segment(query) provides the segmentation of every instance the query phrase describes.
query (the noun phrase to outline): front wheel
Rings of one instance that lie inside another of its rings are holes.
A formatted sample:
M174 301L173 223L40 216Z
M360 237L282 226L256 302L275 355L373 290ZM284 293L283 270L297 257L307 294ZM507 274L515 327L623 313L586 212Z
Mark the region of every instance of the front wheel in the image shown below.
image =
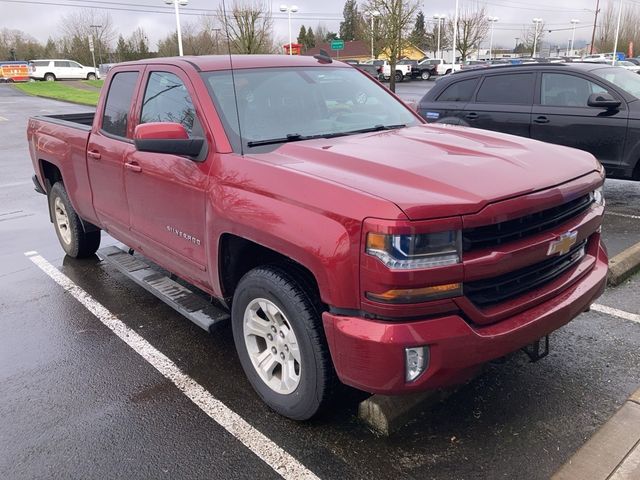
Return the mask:
M98 249L100 244L101 234L100 230L86 232L79 217L73 208L69 199L65 188L62 182L57 182L53 186L49 194L49 204L51 211L57 236L62 247L67 255L76 258L84 258L93 255Z
M322 327L319 304L315 294L309 291L303 279L279 267L267 266L257 268L247 273L240 281L234 294L232 308L232 325L234 342L244 371L254 389L266 404L281 415L296 420L306 420L316 414L329 398L335 375L332 366Z
M51 73L48 73L44 75L44 80L50 82L52 82L56 80L56 79L55 75Z
M395 81L398 82L402 82L404 78L402 72L398 71L396 71L395 76Z

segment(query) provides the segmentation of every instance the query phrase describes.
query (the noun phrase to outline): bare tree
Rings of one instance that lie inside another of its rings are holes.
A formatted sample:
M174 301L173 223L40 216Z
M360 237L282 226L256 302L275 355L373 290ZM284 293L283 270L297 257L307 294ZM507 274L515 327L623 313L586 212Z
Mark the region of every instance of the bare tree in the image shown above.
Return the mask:
M487 19L487 15L486 6L477 4L464 6L459 10L458 21L456 32L456 46L457 50L460 54L461 60L466 60L468 56L472 51L477 49L482 41L486 38L489 31L489 25ZM447 26L448 38L453 38L454 27L453 20L449 20Z
M0 32L0 59L7 60L26 60L35 59L42 56L44 52L44 47L31 36L19 30L12 30L4 28Z
M108 11L87 8L73 11L62 17L59 25L63 35L58 39L59 49L66 56L86 65L91 63L91 53L89 49L89 37L93 38L97 63L102 61L102 55L110 50L111 45L115 42L117 35L111 15Z
M384 45L384 53L389 57L390 71L390 90L395 92L395 70L397 62L401 58L404 48L407 44L413 22L419 7L417 0L370 0L366 7L366 11L376 11L380 12L379 23L377 30Z
M521 33L522 43L525 52L527 52L533 55L534 44L536 47L536 52L539 52L541 43L545 35L545 26L544 21L540 23L525 27Z
M598 35L595 41L595 47L598 52L607 53L613 52L615 40L619 4L615 4L609 3L604 9L599 17L600 18ZM618 40L618 50L623 51L627 49L630 44L639 45L640 39L640 33L637 28L638 22L640 22L640 8L636 5L624 5L621 19L620 30Z
M227 35L233 52L243 54L273 53L275 49L272 38L273 21L269 4L258 0L253 1L236 1L229 11L224 11L221 5L218 9L218 15L224 25L223 30Z

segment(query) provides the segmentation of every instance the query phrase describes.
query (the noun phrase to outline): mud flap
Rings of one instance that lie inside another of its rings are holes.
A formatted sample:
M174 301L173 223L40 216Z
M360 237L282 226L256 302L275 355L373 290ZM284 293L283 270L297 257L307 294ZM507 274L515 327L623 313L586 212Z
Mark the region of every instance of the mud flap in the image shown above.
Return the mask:
M548 335L526 346L522 349L529 358L531 363L537 362L539 360L545 357L549 354L549 337Z

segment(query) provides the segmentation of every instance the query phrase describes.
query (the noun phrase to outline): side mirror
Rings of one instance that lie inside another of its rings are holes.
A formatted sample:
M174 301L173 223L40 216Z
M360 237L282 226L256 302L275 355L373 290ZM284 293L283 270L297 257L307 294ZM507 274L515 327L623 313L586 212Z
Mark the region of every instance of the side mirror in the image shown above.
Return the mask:
M616 109L621 105L621 101L617 100L611 95L608 93L594 93L589 96L587 104L591 107L594 107L610 109Z
M198 156L201 152L204 145L204 138L190 138L186 130L182 124L169 122L154 122L137 125L134 132L134 143L137 150L148 152L192 156Z

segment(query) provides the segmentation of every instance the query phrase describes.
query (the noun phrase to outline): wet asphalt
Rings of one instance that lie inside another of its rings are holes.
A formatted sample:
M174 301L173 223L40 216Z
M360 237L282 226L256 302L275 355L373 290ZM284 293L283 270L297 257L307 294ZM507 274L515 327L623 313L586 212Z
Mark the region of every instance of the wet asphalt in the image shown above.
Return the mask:
M25 96L2 84L0 89L0 477L8 479L59 478L221 478L278 478L271 469L189 401L186 397L25 257L23 252L34 249L173 361L201 385L323 479L423 479L546 479L613 414L640 382L640 325L596 312L586 313L551 336L551 355L532 365L522 353L494 365L443 403L432 407L391 438L378 438L356 420L356 408L363 395L345 389L332 411L308 423L298 423L278 417L260 402L245 379L235 354L230 329L209 336L97 258L79 261L64 257L48 218L45 197L34 192L30 180L32 170L24 133L29 115L80 112L88 108ZM606 193L610 211L640 216L640 183L607 181ZM640 219L608 215L604 227L605 240L617 251L640 240ZM640 275L605 293L598 303L636 313L640 312ZM114 242L103 233L103 246Z

